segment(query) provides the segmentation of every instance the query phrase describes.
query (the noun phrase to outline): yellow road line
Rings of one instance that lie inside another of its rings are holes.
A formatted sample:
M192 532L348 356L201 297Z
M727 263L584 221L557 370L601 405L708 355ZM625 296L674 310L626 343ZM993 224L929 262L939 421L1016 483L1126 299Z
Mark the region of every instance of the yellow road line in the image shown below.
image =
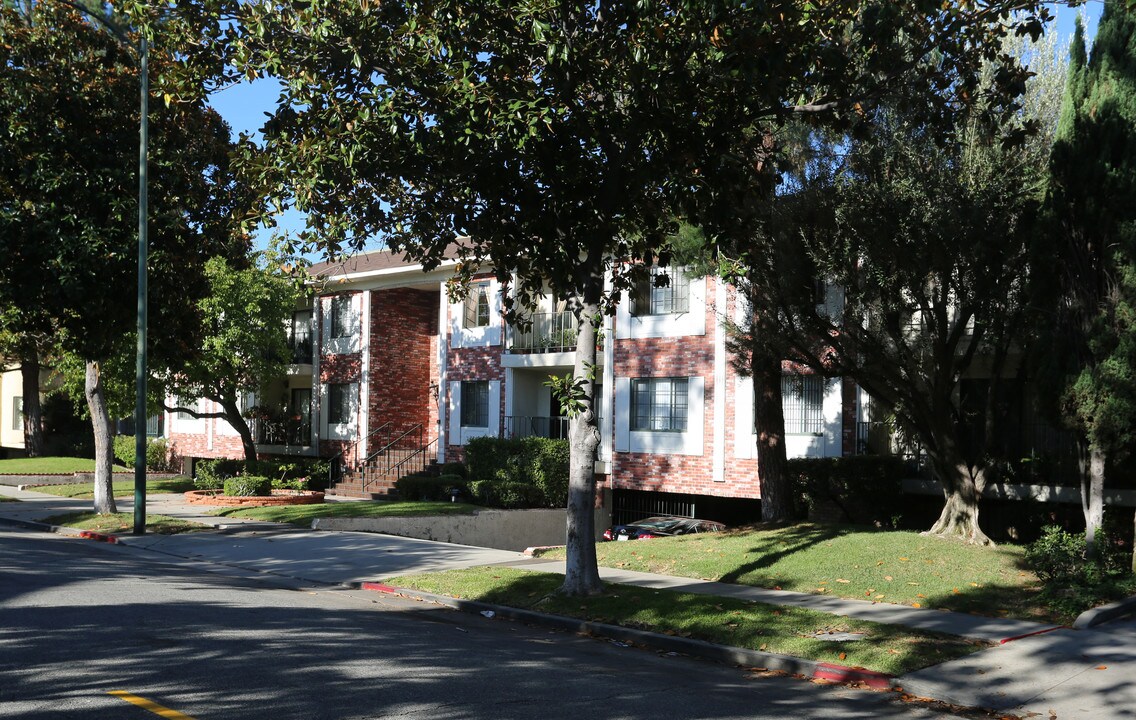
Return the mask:
M119 698L151 712L161 717L173 720L194 720L194 718L174 710L167 708L145 698L140 697L124 691L119 691L108 691L108 694Z

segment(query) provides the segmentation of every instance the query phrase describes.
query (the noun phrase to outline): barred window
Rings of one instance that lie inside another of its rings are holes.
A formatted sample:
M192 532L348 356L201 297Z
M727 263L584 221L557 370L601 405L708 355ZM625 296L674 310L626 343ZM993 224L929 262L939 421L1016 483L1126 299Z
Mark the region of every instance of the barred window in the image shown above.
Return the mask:
M638 316L659 315L685 313L689 311L689 279L682 268L673 266L664 268L656 266L651 268L648 276L637 283L631 294L631 315ZM663 275L667 279L659 280ZM660 286L660 282L667 283Z
M489 426L489 381L466 381L461 383L461 426L483 428Z
M638 378L631 381L631 430L646 431L683 432L687 430L688 404L688 378Z
M479 283L471 288L465 300L463 327L470 328L487 327L490 323L489 283Z
M823 413L823 402L825 386L825 378L815 375L782 375L782 401L786 434L798 434L817 435L822 434L824 422Z

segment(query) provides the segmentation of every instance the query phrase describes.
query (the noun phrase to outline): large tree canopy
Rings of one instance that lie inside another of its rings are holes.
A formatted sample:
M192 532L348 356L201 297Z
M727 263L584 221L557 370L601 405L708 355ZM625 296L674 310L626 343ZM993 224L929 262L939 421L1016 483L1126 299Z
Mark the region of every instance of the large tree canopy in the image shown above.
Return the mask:
M185 3L186 28L204 19L198 47L220 42L236 70L245 77L276 76L286 81L278 108L265 126L265 162L252 167L281 201L308 212L311 244L332 253L378 239L431 267L458 237L464 258L458 281L487 263L510 288L509 303L525 306L546 289L574 303L579 323L569 502L567 592L593 592L599 588L592 537L593 463L599 442L593 403L596 323L644 264L654 262L675 219L733 190L726 186L762 152L763 131L795 113L837 123L899 86L930 89L946 114L976 92L979 61L1000 59L996 38L1017 26L1039 31L1036 18L1010 19L1012 6L1037 10L1038 3L994 2L979 4L845 0L824 3L624 2L571 3L554 0L445 0L430 3L304 2L271 4ZM1008 61L999 81L1008 87L1021 79Z
M97 472L96 510L107 511L115 505L109 494L110 432L99 364L114 356L135 327L136 303L139 61L132 48L61 1L0 7L0 303L7 328L17 334L53 335L62 350L88 362L90 412L96 428ZM242 257L248 241L231 231L252 203L231 175L229 129L216 113L197 103L156 104L151 115L151 197L150 302L151 358L154 364L176 363L198 336L198 318L192 302L206 287L201 274L205 259L221 253ZM169 56L158 49L150 58L160 68Z

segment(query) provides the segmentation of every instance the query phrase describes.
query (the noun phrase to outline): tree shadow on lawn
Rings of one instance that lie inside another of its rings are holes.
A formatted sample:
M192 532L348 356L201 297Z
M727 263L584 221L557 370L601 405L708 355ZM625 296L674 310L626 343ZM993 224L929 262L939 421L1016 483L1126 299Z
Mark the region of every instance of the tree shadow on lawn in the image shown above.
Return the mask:
M764 545L751 547L747 552L758 554L755 559L738 566L733 570L719 577L719 582L738 583L746 575L771 566L783 559L801 551L847 534L852 531L845 527L818 525L804 525L798 524L781 529L776 535L767 535Z

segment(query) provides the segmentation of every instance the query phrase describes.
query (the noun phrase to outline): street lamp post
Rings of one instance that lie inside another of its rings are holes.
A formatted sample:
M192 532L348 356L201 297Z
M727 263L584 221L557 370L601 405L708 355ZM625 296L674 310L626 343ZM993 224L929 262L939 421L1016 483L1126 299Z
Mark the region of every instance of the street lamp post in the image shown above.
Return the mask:
M146 514L147 368L148 234L148 93L148 41L143 35L140 45L140 127L139 160L138 247L136 378L134 490L134 504L133 535L145 534Z

